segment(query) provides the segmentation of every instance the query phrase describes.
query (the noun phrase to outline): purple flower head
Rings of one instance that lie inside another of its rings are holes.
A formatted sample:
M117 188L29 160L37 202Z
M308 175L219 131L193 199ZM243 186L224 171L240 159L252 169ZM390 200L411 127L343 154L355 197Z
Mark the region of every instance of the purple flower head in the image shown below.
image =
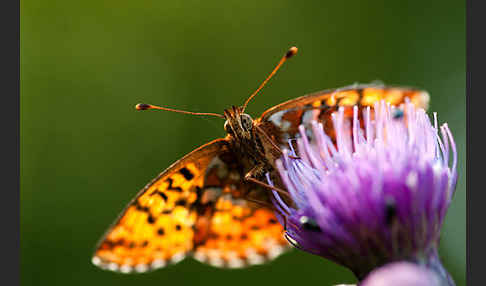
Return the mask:
M447 124L438 127L435 113L433 125L424 110L415 108L409 101L400 107L391 106L383 102L377 102L373 109L365 109L361 114L355 106L352 120L346 120L343 107L331 116L335 132L335 140L326 135L322 125L315 122L307 129L300 125L300 137L297 141L298 152L287 150L282 159L277 161L277 167L291 200L274 191L273 201L286 227L285 237L297 248L329 259L350 269L361 280L376 267L395 261L409 261L432 268L443 277L449 277L439 261L437 250L441 227L447 210L453 196L457 179L456 170L456 147ZM300 160L294 157L298 153Z
M391 285L396 286L408 286L412 285L417 286L439 286L443 285L439 276L433 271L413 263L405 262L394 262L381 267L371 272L359 286L387 286Z

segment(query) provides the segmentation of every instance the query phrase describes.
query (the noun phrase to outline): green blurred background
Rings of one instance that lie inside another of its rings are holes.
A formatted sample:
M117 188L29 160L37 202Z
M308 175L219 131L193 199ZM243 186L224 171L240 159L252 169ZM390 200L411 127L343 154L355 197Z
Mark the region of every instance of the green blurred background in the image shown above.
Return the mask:
M21 0L21 280L23 285L238 285L261 285L271 283L279 285L329 285L355 281L349 271L323 259L297 251L284 255L267 265L241 270L219 270L191 260L152 273L139 275L122 275L97 269L90 262L93 247L102 233L136 192L167 166L199 145L224 134L222 120L164 112L135 112L134 104L144 102L202 112L220 112L232 105L240 105L259 84L291 45L299 47L299 54L289 62L249 106L248 111L255 117L271 106L292 98L323 89L378 80L387 83L422 87L431 93L431 111L438 111L440 122L448 122L456 139L459 155L459 181L457 193L449 211L443 228L440 253L445 265L459 285L465 285L466 245L465 195L466 191L465 140L465 1L174 1L109 1Z

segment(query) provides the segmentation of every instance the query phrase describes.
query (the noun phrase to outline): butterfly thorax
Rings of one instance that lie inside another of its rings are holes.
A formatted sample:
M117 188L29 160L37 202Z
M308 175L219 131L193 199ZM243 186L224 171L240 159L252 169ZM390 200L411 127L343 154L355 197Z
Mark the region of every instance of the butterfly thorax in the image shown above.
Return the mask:
M249 160L251 164L262 163L268 164L267 159L264 152L264 148L258 134L254 129L254 122L250 115L243 113L239 107L232 106L232 108L224 110L224 114L226 118L224 126L225 131L228 133L229 141L236 155L244 161Z

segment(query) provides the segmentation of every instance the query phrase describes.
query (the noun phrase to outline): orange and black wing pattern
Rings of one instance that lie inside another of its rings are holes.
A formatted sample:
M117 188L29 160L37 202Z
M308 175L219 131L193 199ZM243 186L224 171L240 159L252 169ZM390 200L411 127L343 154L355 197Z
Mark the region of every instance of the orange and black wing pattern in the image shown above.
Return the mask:
M426 91L408 87L399 87L378 85L374 84L362 85L356 85L335 89L325 90L293 99L275 106L264 112L260 118L256 120L256 124L268 134L270 134L276 143L283 147L288 146L288 140L293 139L299 136L298 127L300 125L308 126L314 120L322 123L326 132L332 139L334 132L330 114L337 111L340 106L345 108L345 114L348 118L352 118L352 107L357 105L360 111L359 116L362 116L361 111L368 106L372 108L377 101L382 100L392 105L398 106L408 100L417 107L428 109L429 95Z
M196 202L200 191L203 186L205 171L213 158L217 156L227 148L225 139L219 139L202 146L175 163L144 187L128 205L100 241L95 252L92 260L94 264L108 270L123 272L143 272L153 269L162 267L171 262L175 262L185 257L194 247L194 226L197 219L197 211L192 207Z
M201 202L199 211L200 215L196 223L195 246L193 253L194 259L219 267L238 268L263 263L276 257L285 251L289 246L283 235L283 227L277 220L269 198L271 191L263 189L259 186L242 180L245 174L240 163L225 155L218 157L208 169L205 184L205 190Z
M168 168L139 192L101 239L92 258L94 264L104 269L125 273L150 271L179 261L188 256L194 255L196 259L221 267L235 267L240 259L244 265L253 264L245 262L260 256L263 261L281 251L286 243L282 237L283 227L279 224L275 224L276 218L271 208L248 202L243 197L253 186L242 181L243 172L234 157L225 139L218 139L195 150ZM239 244L232 243L227 231L232 231L235 239L245 239L245 233L250 243L243 247ZM265 201L267 192L257 192L261 201ZM209 259L203 260L204 254Z
M273 259L285 251L289 246L283 236L283 227L277 220L273 211L267 208L257 207L247 200L234 198L231 194L225 194L217 200L213 214L207 222L206 234L207 238L197 245L194 251L194 258L202 262L218 267L239 268L251 265L261 264Z

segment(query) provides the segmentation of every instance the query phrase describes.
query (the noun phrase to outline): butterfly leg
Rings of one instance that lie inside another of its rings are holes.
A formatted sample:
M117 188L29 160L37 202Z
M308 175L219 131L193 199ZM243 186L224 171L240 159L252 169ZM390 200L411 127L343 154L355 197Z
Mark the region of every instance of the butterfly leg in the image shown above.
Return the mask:
M256 179L258 178L262 178L264 174L265 169L265 165L264 164L260 164L258 165L257 165L253 168L247 173L246 174L244 178L245 180L256 184L261 186L267 189L274 190L278 193L290 198L290 194L286 191L261 181L262 180Z
M269 189L274 190L280 194L282 194L290 199L290 196L288 192L266 183L259 180L254 177L261 178L264 172L264 164L256 166L247 173L244 178L247 181L252 182L265 188ZM277 212L282 217L284 230L288 229L287 228L287 217L289 214L282 213L282 210L274 206L270 206L270 208ZM248 200L257 203L259 203L267 207L269 207L266 203L251 199L248 195Z

